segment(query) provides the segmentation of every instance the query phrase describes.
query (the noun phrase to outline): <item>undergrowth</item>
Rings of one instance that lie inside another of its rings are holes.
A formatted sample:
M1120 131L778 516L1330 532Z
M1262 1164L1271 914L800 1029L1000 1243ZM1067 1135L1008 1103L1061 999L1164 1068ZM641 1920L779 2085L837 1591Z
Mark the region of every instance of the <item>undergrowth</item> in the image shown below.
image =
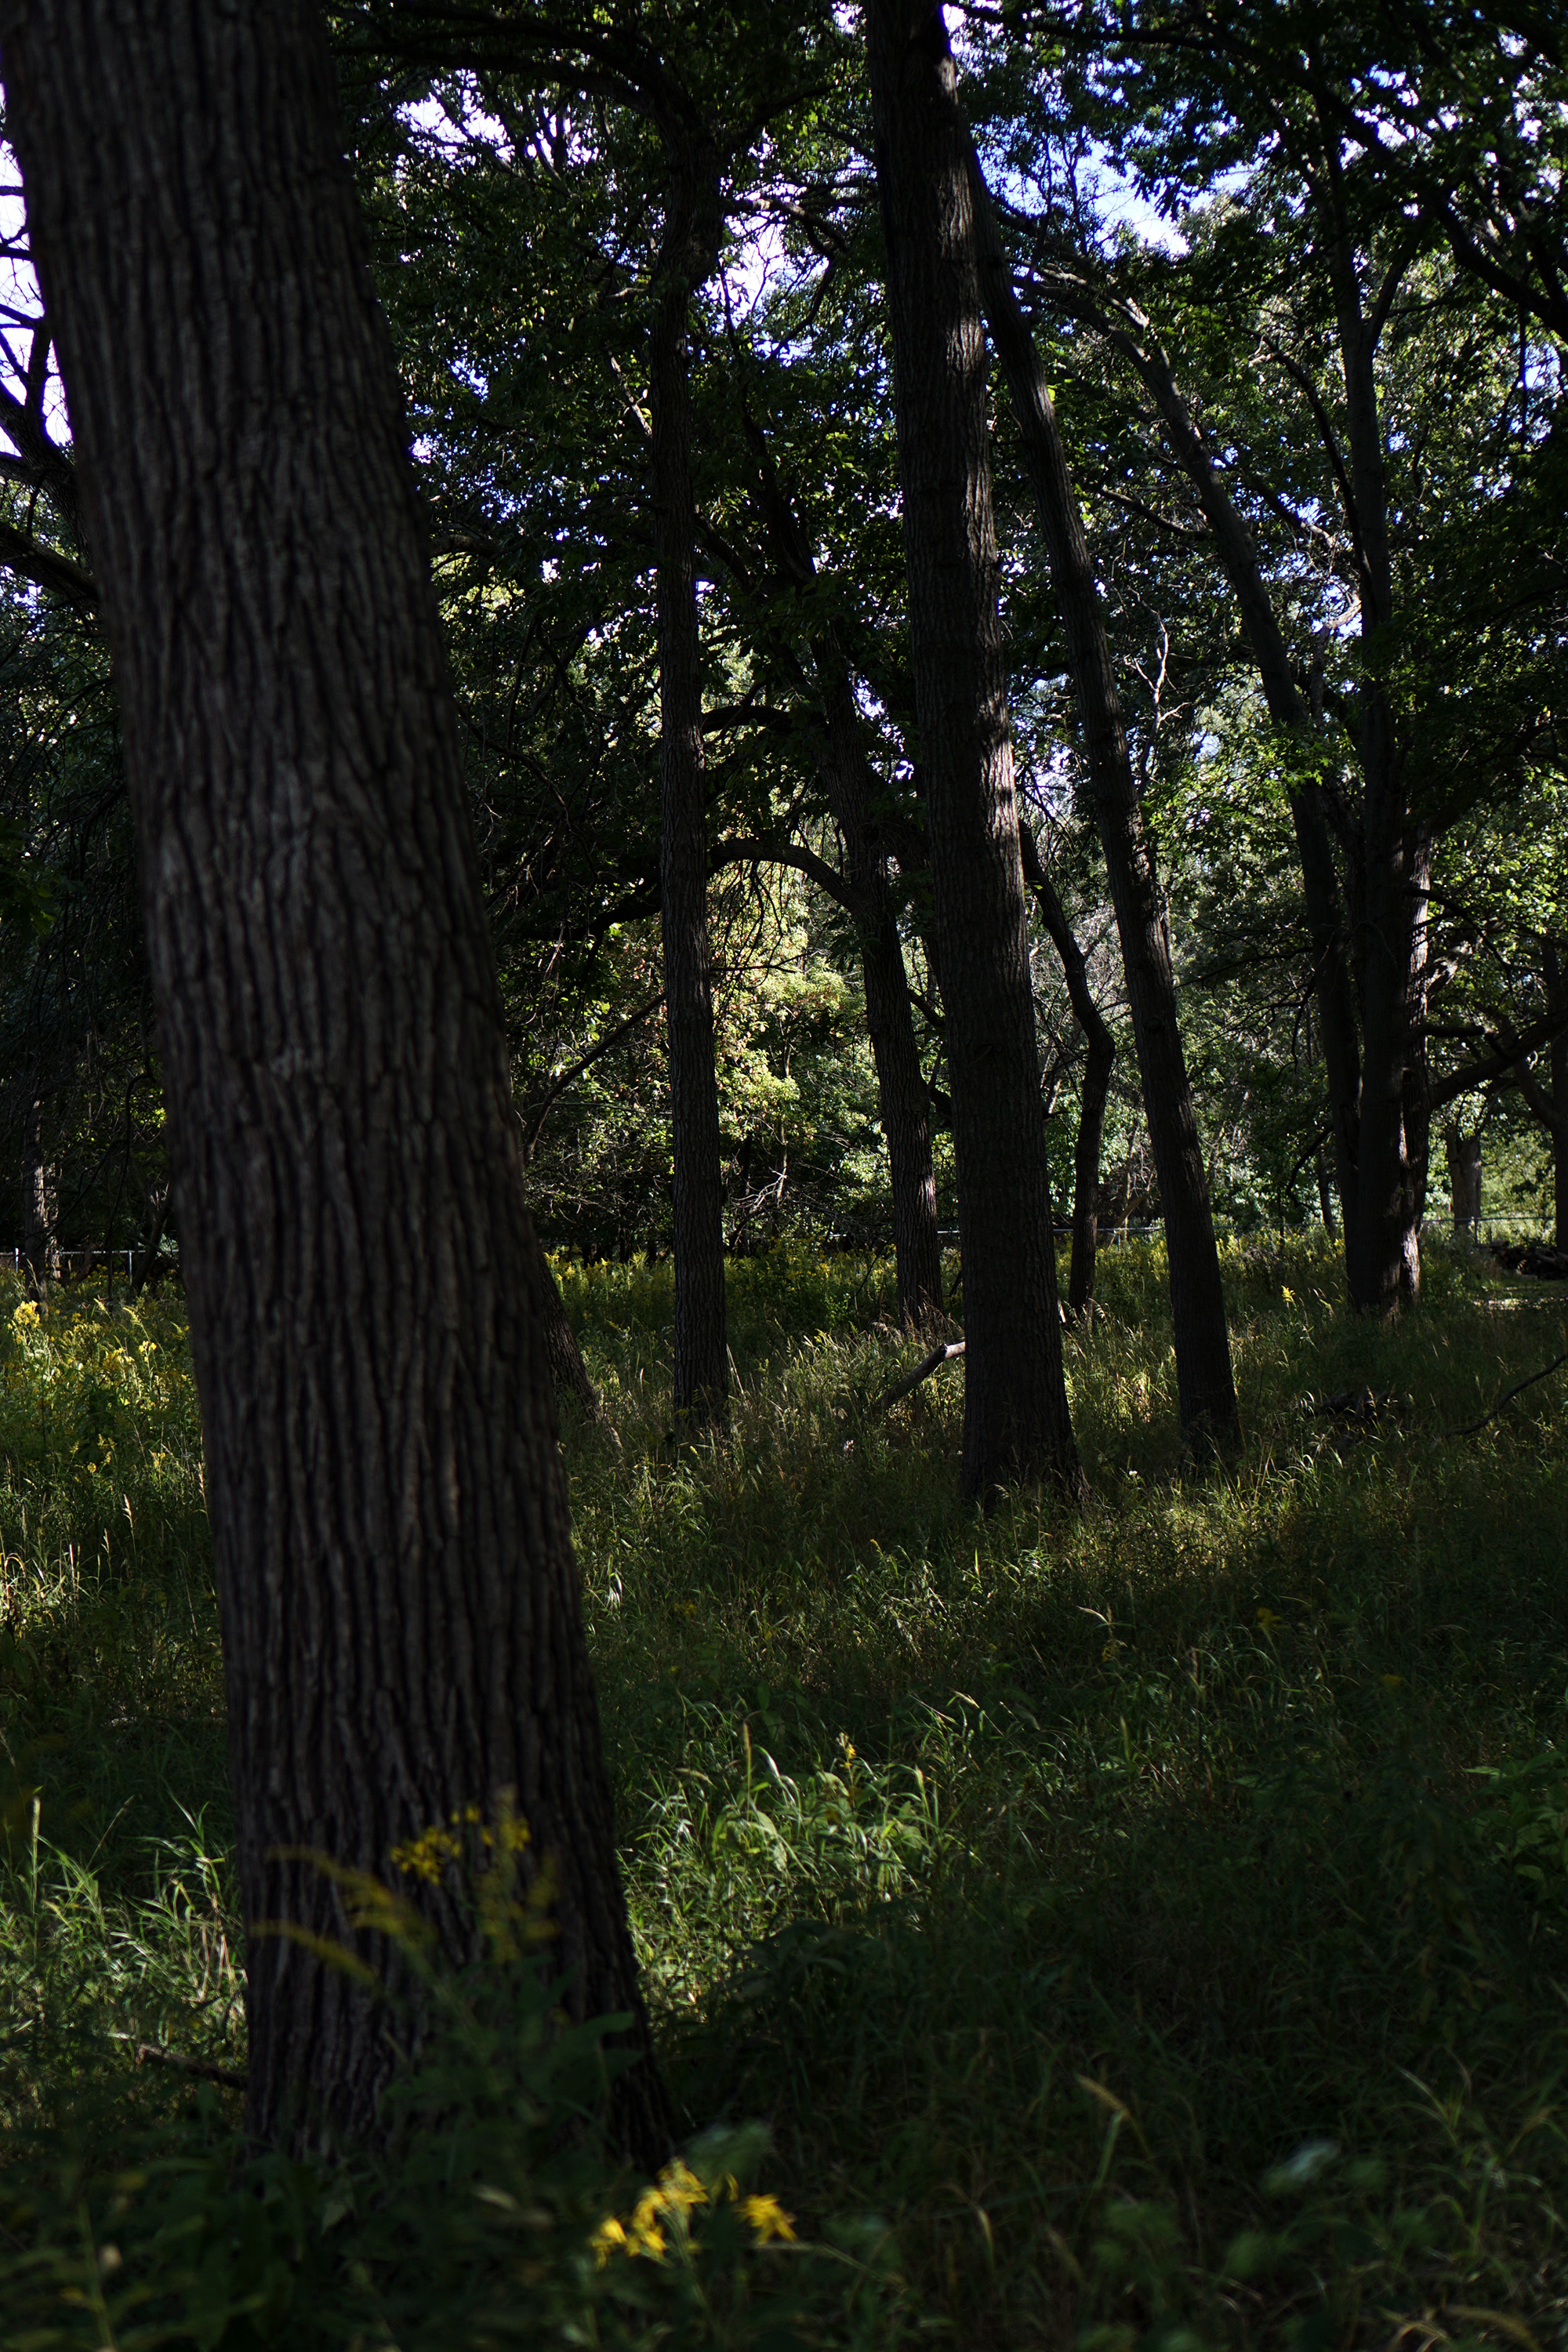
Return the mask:
M564 1443L636 1929L666 2067L701 2166L793 2217L795 2242L753 2242L723 2196L689 2207L691 2267L626 2303L583 2250L635 2193L608 2168L552 2187L548 2058L485 2044L481 1988L456 1994L445 2091L407 2094L472 2125L460 2195L433 2201L427 2179L237 2172L235 2094L170 2063L243 2070L218 1647L194 1401L177 1306L57 1297L41 1326L0 1307L0 1772L6 1783L0 1849L0 2345L790 2341L1057 2348L1568 2343L1563 2072L1568 1977L1568 1388L1562 1375L1526 1389L1475 1433L1456 1434L1564 1347L1563 1304L1432 1250L1423 1307L1389 1328L1350 1317L1331 1251L1306 1240L1226 1259L1245 1445L1234 1464L1198 1475L1181 1462L1163 1255L1144 1244L1102 1253L1100 1314L1065 1339L1074 1418L1094 1498L1083 1513L1028 1493L980 1519L956 1501L963 1367L941 1370L889 1413L877 1401L917 1351L892 1328L889 1266L784 1249L731 1268L733 1412L721 1438L683 1444L669 1416L668 1267L562 1268L563 1286L616 1435L569 1411ZM556 2267L524 2278L522 2210L554 2212Z

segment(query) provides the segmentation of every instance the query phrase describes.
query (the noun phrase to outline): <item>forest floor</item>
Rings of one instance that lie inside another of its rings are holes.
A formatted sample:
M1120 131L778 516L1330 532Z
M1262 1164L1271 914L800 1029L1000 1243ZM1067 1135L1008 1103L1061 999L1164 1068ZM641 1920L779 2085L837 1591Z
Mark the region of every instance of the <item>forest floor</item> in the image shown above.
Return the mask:
M917 1350L889 1328L888 1267L785 1248L731 1269L734 1412L721 1441L680 1446L668 1431L668 1268L562 1268L563 1289L616 1435L569 1412L563 1440L636 1930L667 2071L689 2128L761 2117L773 2136L761 2177L808 2242L879 2216L897 2255L875 2317L824 2342L1199 2352L1199 2347L1568 2343L1568 1370L1529 1386L1470 1433L1507 1389L1567 1349L1568 1300L1434 1247L1424 1305L1389 1328L1351 1317L1326 1244L1293 1240L1226 1257L1245 1448L1232 1465L1196 1473L1180 1460L1162 1252L1134 1244L1101 1254L1100 1315L1065 1340L1073 1411L1094 1499L1082 1513L1031 1494L981 1519L956 1500L963 1368L942 1370L889 1413L874 1402ZM191 2327L139 2337L89 2293L38 2333L6 2332L5 2268L62 2200L88 2232L118 2136L179 2114L190 2083L139 2049L242 2069L221 1679L196 1412L177 1300L104 1305L66 1291L37 1325L16 1294L0 1316L0 2346L258 2341ZM91 2098L100 2151L22 2189L22 2168ZM203 2129L235 2105L231 2092L204 2089Z

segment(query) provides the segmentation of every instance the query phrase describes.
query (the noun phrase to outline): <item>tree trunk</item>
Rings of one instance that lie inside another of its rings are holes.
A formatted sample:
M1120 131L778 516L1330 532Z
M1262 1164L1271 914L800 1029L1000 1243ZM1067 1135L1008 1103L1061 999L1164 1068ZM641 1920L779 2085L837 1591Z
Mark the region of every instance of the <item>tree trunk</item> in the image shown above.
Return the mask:
M23 1231L22 1255L34 1283L41 1288L51 1279L58 1280L59 1269L58 1246L51 1213L49 1172L44 1158L42 1140L42 1103L36 1098L29 1103L24 1124L22 1192Z
M1034 837L1026 826L1021 829L1024 870L1060 961L1075 1015L1085 1034L1088 1048L1075 1151L1075 1181L1068 1302L1069 1317L1077 1318L1093 1297L1097 1249L1100 1173L1105 1114L1115 1059L1115 1042L1089 989L1086 964L1058 894L1041 861Z
M159 1018L223 1627L247 1972L249 2129L315 2145L371 2128L394 2059L392 2011L275 1924L376 1953L311 1855L393 1880L393 1849L466 1804L519 1806L554 1873L562 1999L574 2016L627 2011L647 2050L572 1552L504 1029L478 884L456 729L393 358L370 282L319 18L300 0L227 9L181 0L3 0L0 21L9 131L23 162L32 246L59 352L81 466L83 515L116 669ZM648 2164L668 2140L664 2098L647 2056L617 2085L622 2137ZM476 1929L446 1885L420 1895L455 1960L475 1956Z
M911 642L959 1183L966 1349L963 1492L983 1497L1016 1479L1046 1476L1075 1492L1082 1483L1063 1378L1050 1196L1001 630L987 436L986 362L963 134L942 13L925 0L870 0L867 14L879 185L885 229Z
M532 1244L536 1285L542 1309L544 1342L556 1399L565 1392L574 1396L597 1423L606 1420L601 1399L586 1370L577 1338L567 1315L560 1289L530 1218L529 1232Z
M1307 741L1313 732L1312 716L1296 684L1251 534L1221 480L1192 417L1167 356L1150 334L1130 331L1095 312L1112 343L1133 365L1157 407L1176 457L1193 487L1235 595L1270 716L1277 725ZM1313 985L1329 1093L1336 1180L1347 1226L1355 1220L1361 1075L1359 1047L1342 901L1321 790L1311 780L1292 776L1287 782L1313 957Z
M1456 1121L1450 1121L1443 1131L1449 1178L1454 1234L1457 1240L1474 1239L1480 1212L1482 1180L1482 1144L1480 1131L1466 1138Z
M868 1023L878 1076L881 1119L889 1150L900 1319L907 1328L919 1328L943 1318L942 1265L928 1097L913 1027L902 945L885 861L869 841L870 783L848 673L830 635L814 647L814 659L827 721L830 804L843 837L852 889L869 909L859 924Z
M1199 1452L1235 1443L1239 1430L1223 1292L1197 1123L1179 1029L1169 937L1149 838L1133 779L1096 578L1043 367L1016 296L976 155L965 133L966 163L978 230L980 290L1000 363L1008 382L1065 628L1098 821L1122 950L1145 1108L1158 1178L1167 1245L1182 1432L1187 1444Z
M826 725L821 772L830 809L842 838L860 942L868 1029L878 1076L881 1120L889 1153L900 1321L909 1329L942 1318L942 1257L931 1151L929 1100L915 1039L903 952L885 851L871 840L872 783L848 666L831 625L811 640L811 663ZM780 479L762 429L748 413L744 425L761 472L761 500L770 546L782 579L795 590L810 590L817 580L816 562L792 498Z
M1419 1218L1425 1192L1429 1119L1425 1077L1424 1027L1428 838L1407 822L1404 754L1390 698L1378 672L1377 642L1394 623L1394 590L1386 467L1373 367L1381 325L1402 265L1394 264L1370 314L1364 310L1349 229L1326 201L1320 211L1327 239L1345 394L1352 520L1358 564L1362 640L1368 652L1358 693L1363 801L1359 966L1363 1057L1356 1214L1346 1218L1347 1269L1352 1303L1387 1312L1420 1292Z
M916 1330L942 1318L942 1257L931 1151L929 1103L911 1019L902 943L885 882L880 895L889 900L874 925L863 926L860 935L868 1024L878 1077L880 1117L889 1157L889 1189L893 1215L900 1318L904 1328Z
M1403 1110L1407 1176L1406 1222L1402 1244L1401 1296L1412 1301L1420 1295L1420 1236L1425 1217L1429 1180L1431 1122L1426 1033L1428 960L1428 918L1432 847L1430 831L1417 827L1406 854L1407 891L1413 902L1406 986L1406 1032L1409 1042L1403 1094Z
M722 1416L728 1386L721 1159L707 905L707 855L695 550L696 517L690 467L690 405L688 338L690 293L708 275L716 244L711 158L701 151L688 125L663 124L667 167L666 210L650 344L652 486L657 572L662 779L661 909L672 1130L675 1285L673 1405L689 1428Z

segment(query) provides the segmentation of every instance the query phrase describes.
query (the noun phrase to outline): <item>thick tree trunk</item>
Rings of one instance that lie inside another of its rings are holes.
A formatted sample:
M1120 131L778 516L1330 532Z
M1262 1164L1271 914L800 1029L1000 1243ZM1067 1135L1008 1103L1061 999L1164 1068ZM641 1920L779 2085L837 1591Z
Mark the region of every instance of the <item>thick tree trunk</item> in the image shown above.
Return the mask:
M885 228L912 652L959 1182L966 1348L963 1491L981 1497L1016 1479L1043 1476L1075 1491L1082 1481L1063 1381L1051 1209L1001 633L987 436L986 363L963 128L955 104L954 70L941 10L925 0L870 0L867 15L879 184Z
M393 360L370 284L319 18L300 0L231 9L179 0L2 0L6 121L25 173L32 247L56 333L81 466L83 517L115 663L141 857L213 1517L248 1967L250 2129L315 2143L371 2127L393 2061L391 2011L274 1924L366 1948L311 1853L392 1880L394 1847L467 1804L519 1806L555 1874L563 2000L574 2015L640 2011L571 1547L500 1004L485 930L457 740ZM626 2143L651 2162L668 2139L663 2096L647 2059L626 2076L619 2117ZM451 1956L471 1957L476 1931L446 1887L423 1895Z
M1041 861L1034 837L1026 825L1020 835L1024 871L1061 963L1074 1013L1087 1040L1087 1055L1075 1149L1075 1179L1068 1297L1069 1316L1077 1318L1093 1297L1098 1235L1098 1203L1105 1114L1115 1059L1115 1042L1089 992L1086 963L1055 887Z
M1064 625L1100 831L1122 949L1145 1108L1158 1177L1168 1255L1182 1431L1186 1443L1201 1451L1235 1442L1238 1422L1220 1274L1200 1139L1179 1029L1169 936L1149 836L1133 779L1096 578L1045 374L1029 327L1018 305L974 151L965 136L967 173L979 228L980 287L994 342L1011 393Z
M696 515L690 467L690 404L688 339L690 293L708 273L716 239L710 197L711 161L697 150L689 126L664 126L667 168L666 213L650 341L654 530L657 569L662 777L661 908L671 1106L675 1281L674 1406L689 1428L722 1416L728 1387L721 1158L707 904L707 855L695 551Z

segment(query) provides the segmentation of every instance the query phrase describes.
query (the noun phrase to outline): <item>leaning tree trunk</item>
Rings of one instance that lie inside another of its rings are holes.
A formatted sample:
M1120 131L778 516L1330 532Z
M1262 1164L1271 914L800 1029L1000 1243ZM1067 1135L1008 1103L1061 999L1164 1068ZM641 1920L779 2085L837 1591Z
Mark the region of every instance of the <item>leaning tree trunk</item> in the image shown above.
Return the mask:
M247 1975L250 2131L316 2143L371 2127L394 2061L392 2011L299 1937L376 1950L311 1856L393 1879L395 1848L466 1804L520 1807L555 1876L561 2000L574 2016L628 2011L646 2047L567 1519L500 1005L481 906L452 706L392 352L371 286L319 17L300 0L226 8L186 0L2 0L6 123L24 166L30 232L81 453L83 510L118 679L158 1013L220 1594ZM668 2140L663 2095L647 2056L621 2080L621 2132L646 2163ZM420 1895L454 1960L475 1956L472 1922L447 1885Z
M830 803L843 836L852 888L869 911L859 924L868 1024L878 1077L880 1113L889 1154L900 1318L907 1328L919 1328L943 1318L942 1257L931 1145L929 1097L916 1044L902 942L884 860L869 841L870 783L849 677L830 634L813 651L827 724Z
M885 880L877 895L877 917L860 929L860 940L868 1026L878 1078L880 1118L888 1148L900 1317L904 1328L916 1330L942 1318L942 1255L931 1149L929 1097L913 1030L902 942Z
M931 1136L930 1104L914 1032L904 956L885 851L872 840L873 784L847 662L830 624L817 632L810 645L811 664L826 726L821 773L831 813L842 837L861 950L868 1025L878 1078L880 1118L888 1149L900 1321L909 1329L943 1319L941 1246ZM761 426L747 413L744 425L760 469L761 503L781 582L807 593L817 584L816 562L793 499L780 478Z
M1089 991L1085 960L1051 878L1045 868L1031 832L1021 829L1024 871L1061 964L1074 1013L1086 1036L1087 1054L1075 1150L1075 1179L1068 1297L1069 1317L1080 1317L1093 1297L1098 1237L1098 1204L1105 1115L1115 1059L1115 1041Z
M728 1387L721 1158L707 902L707 856L695 549L696 516L691 476L689 315L691 289L706 276L716 237L710 196L711 162L695 151L688 126L666 125L666 213L650 344L654 532L657 571L662 778L661 908L671 1107L675 1280L674 1405L689 1427L721 1416Z
M1081 1477L1063 1379L1052 1216L997 587L987 432L986 365L962 126L954 104L953 67L941 11L927 0L870 0L867 14L879 185L885 227L911 640L959 1184L966 1349L963 1489L971 1496L1040 1475L1075 1490Z
M1200 1139L1178 1023L1170 942L1150 840L1136 791L1095 574L1042 363L1016 299L976 156L965 132L964 159L978 227L979 284L997 354L1010 390L1065 628L1101 841L1121 940L1145 1108L1158 1176L1168 1255L1181 1426L1187 1444L1201 1452L1237 1440L1238 1422L1222 1285Z
M1326 1076L1338 1189L1347 1230L1355 1223L1358 1176L1361 1062L1343 906L1321 789L1310 775L1287 778L1313 958L1313 984ZM1112 340L1132 361L1155 402L1177 457L1194 489L1218 558L1235 593L1271 719L1310 747L1314 731L1312 711L1298 687L1251 533L1216 471L1164 354L1155 344L1121 334Z

